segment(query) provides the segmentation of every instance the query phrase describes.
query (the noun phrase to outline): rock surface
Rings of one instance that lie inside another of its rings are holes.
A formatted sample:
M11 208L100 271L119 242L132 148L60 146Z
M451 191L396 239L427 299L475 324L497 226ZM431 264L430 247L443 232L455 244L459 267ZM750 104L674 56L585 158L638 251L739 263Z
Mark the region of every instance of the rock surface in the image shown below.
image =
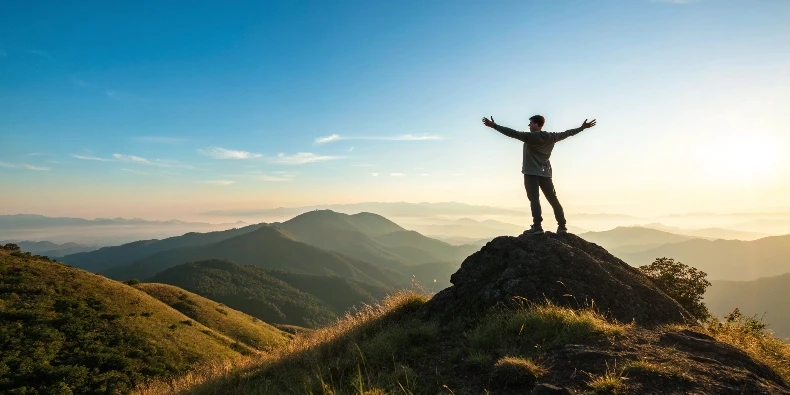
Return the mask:
M571 234L546 233L541 235L525 235L517 237L504 236L494 239L464 261L458 271L451 276L452 286L435 295L430 302L429 308L432 312L453 314L465 310L480 310L499 304L512 305L520 300L535 302L549 302L574 308L593 307L606 316L627 323L632 321L641 326L650 327L666 324L692 322L691 315L673 299L660 290L641 272L608 253L605 249Z

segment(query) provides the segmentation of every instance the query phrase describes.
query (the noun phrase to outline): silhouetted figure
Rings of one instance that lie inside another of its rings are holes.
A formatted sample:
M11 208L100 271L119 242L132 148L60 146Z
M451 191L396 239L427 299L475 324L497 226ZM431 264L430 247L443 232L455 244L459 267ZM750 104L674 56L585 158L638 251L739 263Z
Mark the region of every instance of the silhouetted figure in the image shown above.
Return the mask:
M530 204L533 220L532 226L523 234L542 234L542 216L539 198L539 191L542 190L544 195L552 206L558 226L557 233L567 233L566 221L562 207L557 197L552 178L552 168L549 160L554 144L566 138L577 134L583 130L595 126L596 119L588 122L586 118L581 127L559 133L553 132L548 132L541 130L545 122L545 118L539 114L529 118L529 132L521 132L496 124L493 118L489 119L484 117L482 121L485 126L492 128L509 137L523 141L523 157L522 172L524 176L524 184Z

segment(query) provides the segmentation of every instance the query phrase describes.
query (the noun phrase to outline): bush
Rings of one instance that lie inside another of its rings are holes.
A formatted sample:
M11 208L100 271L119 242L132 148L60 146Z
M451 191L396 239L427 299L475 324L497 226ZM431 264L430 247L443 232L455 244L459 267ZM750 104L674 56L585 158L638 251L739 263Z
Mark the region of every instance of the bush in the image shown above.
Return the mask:
M705 279L707 274L673 259L665 258L657 258L651 265L640 266L639 269L645 274L663 291L675 300L697 319L704 321L711 316L707 308L702 301L706 288L712 284Z
M136 279L131 279L126 281L125 280L124 284L132 286L140 283L140 281Z
M20 247L16 244L10 243L8 243L3 246L2 245L2 249L10 251L20 251Z

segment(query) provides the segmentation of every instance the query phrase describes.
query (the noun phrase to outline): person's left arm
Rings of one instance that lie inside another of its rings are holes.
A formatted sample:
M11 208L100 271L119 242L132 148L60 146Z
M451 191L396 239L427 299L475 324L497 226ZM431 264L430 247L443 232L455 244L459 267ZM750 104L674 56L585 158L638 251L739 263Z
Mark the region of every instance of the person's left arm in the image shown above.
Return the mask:
M595 126L596 122L597 121L594 119L588 123L586 118L581 127L576 128L567 130L563 132L546 132L546 138L549 142L555 143L577 134L584 130Z

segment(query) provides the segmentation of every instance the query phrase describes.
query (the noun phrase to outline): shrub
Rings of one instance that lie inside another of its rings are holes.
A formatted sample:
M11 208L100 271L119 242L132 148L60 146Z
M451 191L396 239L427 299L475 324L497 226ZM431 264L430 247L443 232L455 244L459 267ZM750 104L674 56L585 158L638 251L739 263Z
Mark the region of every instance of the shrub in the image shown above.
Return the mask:
M696 318L703 321L709 318L710 314L702 299L706 289L712 284L705 279L707 274L673 259L665 258L657 258L651 265L640 266L639 269L645 274L663 291L675 300Z
M124 284L132 286L140 283L140 281L136 279L131 279L126 281L125 280Z

